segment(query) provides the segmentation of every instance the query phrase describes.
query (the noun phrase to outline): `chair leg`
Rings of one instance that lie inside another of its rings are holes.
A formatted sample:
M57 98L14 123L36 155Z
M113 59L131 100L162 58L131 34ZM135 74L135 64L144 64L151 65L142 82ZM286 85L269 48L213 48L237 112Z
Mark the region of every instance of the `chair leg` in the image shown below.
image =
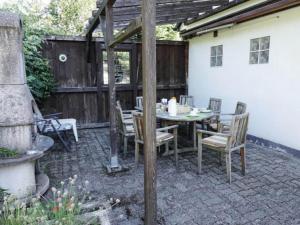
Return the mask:
M201 166L202 162L202 147L203 149L202 144L202 134L200 133L198 133L198 174L200 174L202 169L202 164Z
M135 142L135 166L137 167L138 166L139 156L139 143Z
M240 149L241 164L242 170L242 175L245 175L246 173L246 151L245 147L244 147Z
M169 152L169 145L168 141L165 145L166 153L167 155ZM160 148L160 147L159 146L159 148Z
M78 142L78 135L76 123L76 122L75 118L73 122L72 121L72 126L73 132L75 139L76 142Z
M66 150L66 151L70 151L71 150L69 146L68 145L68 144L63 138L60 132L52 125L51 126L52 128L55 132L64 146Z
M222 165L222 155L223 157L222 152L218 152L219 162L220 165Z
M177 138L177 129L175 129L174 132L174 147L175 161L176 169L178 166L178 153Z
M124 152L123 150L124 158L125 158L127 154L127 147L128 143L128 139L124 134Z
M231 153L226 152L226 163L227 177L229 183L231 183Z

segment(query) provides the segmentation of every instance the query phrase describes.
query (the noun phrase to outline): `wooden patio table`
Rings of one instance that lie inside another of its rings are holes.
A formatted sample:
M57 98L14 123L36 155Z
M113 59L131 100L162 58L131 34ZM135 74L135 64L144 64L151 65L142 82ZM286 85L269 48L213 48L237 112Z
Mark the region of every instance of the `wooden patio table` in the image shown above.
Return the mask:
M172 124L189 123L193 123L193 147L184 148L178 149L178 153L193 151L197 149L197 142L196 127L196 123L210 118L214 116L216 114L209 112L211 113L199 113L194 116L190 115L189 113L185 114L178 114L175 116L171 116L167 113L169 112L157 112L156 115L157 118L161 120L162 120L163 123ZM164 155L168 155L173 154L173 151L168 151L164 153Z

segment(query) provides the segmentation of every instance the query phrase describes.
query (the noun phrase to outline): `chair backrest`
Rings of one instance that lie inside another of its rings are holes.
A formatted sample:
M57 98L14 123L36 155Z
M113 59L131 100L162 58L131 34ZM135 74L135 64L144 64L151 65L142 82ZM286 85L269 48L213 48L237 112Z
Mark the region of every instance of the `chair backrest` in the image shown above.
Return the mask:
M133 120L135 135L135 139L139 141L143 142L144 138L143 131L143 114L139 112L134 112L133 115Z
M193 107L194 105L194 101L193 96L184 95L180 95L180 97L179 104L182 105L187 105Z
M244 144L245 144L246 140L247 131L248 127L249 113L246 113L242 114L233 116L230 130L231 136L229 140L230 148L236 147L241 145Z
M245 103L241 102L237 102L236 108L235 111L235 115L239 115L242 114L246 112L247 105Z
M136 96L136 107L141 108L143 108L143 97L142 96L138 96L137 98Z
M221 111L222 100L217 98L210 98L209 101L208 109L211 110L216 113L220 113Z

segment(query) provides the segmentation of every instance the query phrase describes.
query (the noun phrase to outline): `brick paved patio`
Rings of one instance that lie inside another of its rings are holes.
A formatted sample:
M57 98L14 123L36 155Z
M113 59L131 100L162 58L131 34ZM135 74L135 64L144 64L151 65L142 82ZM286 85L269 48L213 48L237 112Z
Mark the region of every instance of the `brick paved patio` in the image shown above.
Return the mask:
M279 151L262 147L249 143L247 150L247 173L245 177L241 176L238 153L233 155L233 178L231 186L226 181L225 165L220 165L215 153L206 151L203 157L203 172L200 176L196 174L196 153L182 154L179 159L179 170L175 171L173 157L158 157L158 178L157 182L158 200L158 215L160 224L172 225L215 224L269 224L273 225L280 224L300 224L300 159ZM106 175L104 167L109 155L109 129L90 129L79 131L80 139L78 144L73 143L72 152L66 153L59 144L43 159L41 163L49 177L52 185L75 174L79 176L81 183L88 179L91 183L90 187L93 198L98 199L108 199L112 197L121 199L121 204L112 210L109 215L111 225L134 225L143 224L143 166L142 162L137 170L133 169L113 176ZM134 161L133 150L122 163L130 166Z

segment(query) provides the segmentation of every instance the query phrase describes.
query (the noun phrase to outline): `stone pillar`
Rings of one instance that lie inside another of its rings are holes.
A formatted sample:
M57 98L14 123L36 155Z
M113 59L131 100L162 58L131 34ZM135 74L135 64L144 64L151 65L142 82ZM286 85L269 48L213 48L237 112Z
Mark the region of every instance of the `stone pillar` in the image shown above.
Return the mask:
M23 153L32 148L32 138L31 125L33 122L33 116L28 88L26 84L22 39L22 24L19 16L15 14L6 12L0 12L0 147L4 147L17 150L18 152Z

